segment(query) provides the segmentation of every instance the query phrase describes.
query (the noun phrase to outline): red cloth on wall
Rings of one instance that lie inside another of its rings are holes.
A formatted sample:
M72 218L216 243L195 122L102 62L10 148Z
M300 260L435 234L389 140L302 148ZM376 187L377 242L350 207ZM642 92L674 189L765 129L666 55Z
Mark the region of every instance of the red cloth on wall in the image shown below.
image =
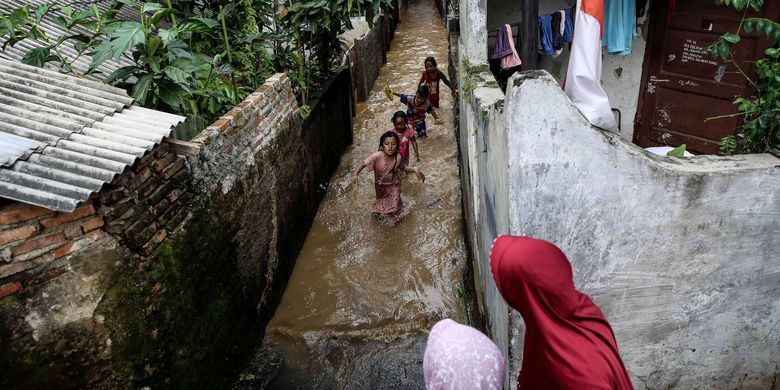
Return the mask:
M517 389L634 389L620 357L616 341L611 328L601 311L588 296L576 290L573 283L571 265L559 248L548 242L527 237L499 236L492 247L490 257L492 273L499 291L511 307L519 311L526 325L523 359Z

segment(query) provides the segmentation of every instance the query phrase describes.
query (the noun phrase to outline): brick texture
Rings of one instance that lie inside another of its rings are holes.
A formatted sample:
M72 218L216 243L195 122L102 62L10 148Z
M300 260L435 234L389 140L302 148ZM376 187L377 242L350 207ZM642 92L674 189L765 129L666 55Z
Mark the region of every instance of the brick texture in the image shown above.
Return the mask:
M22 289L22 284L19 282L12 282L14 283L3 284L5 285L0 285L0 298L1 298L14 294Z
M200 154L204 145L213 142L208 148L224 151L224 162L241 161L230 156L258 148L272 131L285 128L297 115L298 105L289 80L283 73L271 77L256 91L202 132L212 137L207 143L167 140L161 143L103 189L71 213L55 212L45 208L18 203L0 207L0 298L7 296L60 275L63 261L99 240L112 235L140 255L149 256L173 233L189 213L189 206L195 195L189 185L190 175L185 156L195 156Z
M53 213L51 210L41 207L19 203L7 207L0 211L0 225L11 225L30 220L44 215Z
M123 193L124 197L102 204L96 213L102 218L83 222L84 233L101 227L119 238L131 249L144 256L150 255L178 225L170 223L171 215L186 214L191 196L185 196L189 191L187 186L189 177L184 155L198 154L201 146L189 142L166 140L112 183L104 192ZM65 248L60 252L68 252Z
M28 238L36 234L38 229L36 225L26 225L13 229L5 231L0 232L0 245L15 242L24 239Z

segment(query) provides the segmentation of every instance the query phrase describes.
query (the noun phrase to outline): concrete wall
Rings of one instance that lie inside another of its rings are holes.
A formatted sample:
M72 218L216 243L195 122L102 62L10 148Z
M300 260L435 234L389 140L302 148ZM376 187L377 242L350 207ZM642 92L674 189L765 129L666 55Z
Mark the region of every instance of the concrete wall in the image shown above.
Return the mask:
M549 73L535 72L511 80L505 99L495 96L495 88L479 87L462 106L461 146L464 162L464 200L469 206L467 225L474 250L475 266L494 340L509 353L512 387L522 351L522 320L497 297L490 276L488 250L495 234L529 235L555 242L571 260L577 288L593 297L613 326L622 356L636 387L656 389L679 388L772 388L780 371L780 326L780 239L780 192L780 160L770 155L723 157L704 156L687 159L653 156L615 135L593 129L574 108Z
M381 67L386 61L386 57L397 20L383 15L377 15L371 28L369 29L367 23L363 22L353 31L348 32L345 37L351 45L346 54L350 68L356 101L361 102L366 100L379 74Z
M468 59L471 64L483 64L487 63L487 25L486 27L487 15L486 10L487 4L487 0L460 0L458 8L459 30L460 34L458 43L460 55L460 59L457 63L461 64L463 59Z
M287 278L342 152L351 141L351 85L348 71L344 67L311 98L311 116L302 121L290 82L284 74L271 77L261 88L195 138L192 143L168 140L117 178L97 196L71 214L59 214L13 204L0 211L0 219L10 230L29 225L32 232L65 240L53 241L16 239L7 241L10 249L22 245L33 249L23 252L47 260L35 267L0 278L0 388L110 388L171 387L205 388L226 387L248 360L279 300ZM3 262L0 270L9 270Z

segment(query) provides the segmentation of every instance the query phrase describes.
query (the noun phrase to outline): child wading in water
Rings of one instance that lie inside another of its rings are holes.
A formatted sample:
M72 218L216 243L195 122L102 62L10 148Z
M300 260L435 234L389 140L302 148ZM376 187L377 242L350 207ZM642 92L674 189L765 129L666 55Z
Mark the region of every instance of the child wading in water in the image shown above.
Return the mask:
M433 111L433 107L428 99L429 93L429 88L425 86L420 86L415 95L405 94L401 94L393 92L386 86L386 92L399 97L401 102L407 105L407 117L410 124L417 133L417 137L422 138L427 137L426 124L425 119L428 112L435 118L437 125L440 121L437 114Z
M416 162L420 162L417 142L414 131L408 123L406 112L401 111L396 111L390 121L394 124L394 128L389 130L395 132L399 138L399 154L403 157L404 163L408 165L409 161L409 144L412 145L416 159Z
M457 91L446 77L444 73L437 68L437 64L434 57L427 57L424 61L424 65L425 69L422 74L421 78L418 85L423 86L423 85L428 87L430 92L429 96L429 100L434 108L439 108L439 81L441 81L450 88L453 98L457 97Z
M360 172L365 168L374 172L376 199L373 205L373 213L375 217L386 218L393 223L398 222L403 206L400 195L400 187L401 183L400 172L415 173L419 180L424 182L425 178L424 174L417 169L407 166L398 152L399 139L396 133L391 130L383 134L380 139L379 150L369 156L354 171L351 182L355 183Z

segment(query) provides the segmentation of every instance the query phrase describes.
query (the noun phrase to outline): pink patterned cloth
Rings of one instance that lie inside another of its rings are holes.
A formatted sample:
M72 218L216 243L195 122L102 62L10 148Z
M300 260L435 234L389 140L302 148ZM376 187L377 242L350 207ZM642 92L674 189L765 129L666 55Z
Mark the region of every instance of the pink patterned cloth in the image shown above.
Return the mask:
M507 31L509 44L511 48L512 54L501 58L501 69L508 69L522 64L521 60L519 57L514 44L514 40L512 34L512 29L508 24L504 24Z
M394 160L390 160L389 164L385 162L385 154L381 151L377 151L369 156L364 162L369 171L374 171L375 181L376 199L373 206L373 212L379 214L393 217L401 211L403 205L400 196L400 173L405 164L400 154L396 153Z
M433 326L429 335L423 361L423 367L426 389L431 390L450 389L454 390L467 389L503 389L505 374L505 361L502 354L491 340L479 331L471 327L463 325L449 319L444 319Z
M399 138L400 142L398 148L398 152L403 158L404 164L408 165L410 154L409 149L409 145L412 139L415 138L415 132L411 126L408 124L403 133L399 133L393 128L389 129L388 131L396 132Z

